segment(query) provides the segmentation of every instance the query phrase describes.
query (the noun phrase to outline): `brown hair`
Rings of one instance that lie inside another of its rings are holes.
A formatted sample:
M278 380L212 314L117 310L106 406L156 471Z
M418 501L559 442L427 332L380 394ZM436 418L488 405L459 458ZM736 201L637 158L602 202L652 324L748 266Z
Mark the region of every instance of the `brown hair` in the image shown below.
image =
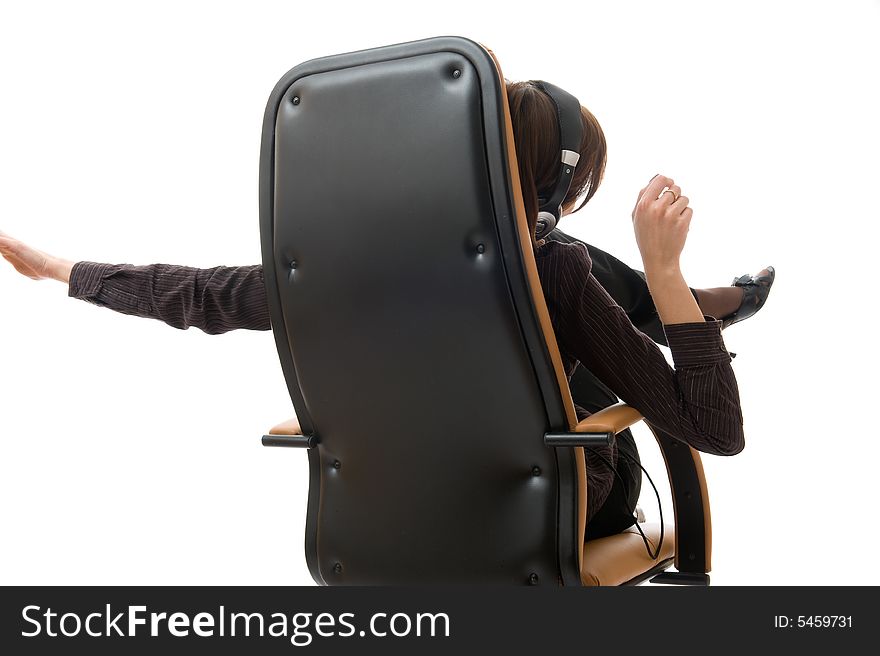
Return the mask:
M534 85L534 81L506 82L507 92L524 203L533 243L538 211L538 197L548 195L556 183L559 172L559 131L556 108L551 98ZM601 181L606 163L606 143L604 134L595 116L582 104L583 138L580 151L580 156L569 191L561 205L565 208L572 206L583 196L583 201L572 212L580 210L594 195Z

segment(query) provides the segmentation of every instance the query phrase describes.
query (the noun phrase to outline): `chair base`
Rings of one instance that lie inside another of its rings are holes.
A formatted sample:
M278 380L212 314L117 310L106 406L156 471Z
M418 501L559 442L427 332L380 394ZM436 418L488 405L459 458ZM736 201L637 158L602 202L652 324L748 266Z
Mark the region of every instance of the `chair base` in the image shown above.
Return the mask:
M663 572L650 579L651 583L697 586L709 586L710 574L697 572L674 572Z
M652 568L620 584L622 586L630 586L639 585L643 583L653 575L661 575L668 568L673 565L674 559L672 556L659 562Z

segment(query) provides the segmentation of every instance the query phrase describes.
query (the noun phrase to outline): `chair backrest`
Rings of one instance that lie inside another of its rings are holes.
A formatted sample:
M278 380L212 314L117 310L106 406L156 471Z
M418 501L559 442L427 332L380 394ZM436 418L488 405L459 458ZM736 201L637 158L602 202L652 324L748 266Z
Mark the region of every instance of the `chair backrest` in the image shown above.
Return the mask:
M306 557L312 577L321 584L494 583L578 583L586 504L582 449L545 447L542 436L550 430L569 430L576 420L536 270L522 202L504 79L492 51L467 38L446 36L314 59L290 69L271 94L264 118L260 172L260 225L263 263L273 329L284 374L303 433L317 435L318 445L309 450L310 478L306 533Z

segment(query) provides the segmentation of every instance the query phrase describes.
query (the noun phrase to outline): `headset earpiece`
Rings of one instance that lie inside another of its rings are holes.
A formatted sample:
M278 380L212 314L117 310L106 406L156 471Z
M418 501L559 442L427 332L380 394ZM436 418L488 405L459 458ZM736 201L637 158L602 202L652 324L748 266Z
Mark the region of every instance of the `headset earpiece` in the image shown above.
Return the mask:
M548 211L539 211L537 216L536 231L536 240L539 240L551 232L556 226L558 221L555 215Z

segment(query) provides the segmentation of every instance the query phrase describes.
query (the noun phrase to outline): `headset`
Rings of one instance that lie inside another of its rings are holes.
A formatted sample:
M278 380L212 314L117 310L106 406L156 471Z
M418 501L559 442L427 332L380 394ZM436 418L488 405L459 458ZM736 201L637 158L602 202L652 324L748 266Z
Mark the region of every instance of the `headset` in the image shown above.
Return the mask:
M551 98L556 108L559 131L560 157L560 169L557 182L547 198L538 196L539 207L535 238L540 240L552 231L559 222L562 210L561 206L570 188L576 166L580 157L580 151L583 135L583 127L580 103L576 97L557 86L542 80L533 80L532 84Z

